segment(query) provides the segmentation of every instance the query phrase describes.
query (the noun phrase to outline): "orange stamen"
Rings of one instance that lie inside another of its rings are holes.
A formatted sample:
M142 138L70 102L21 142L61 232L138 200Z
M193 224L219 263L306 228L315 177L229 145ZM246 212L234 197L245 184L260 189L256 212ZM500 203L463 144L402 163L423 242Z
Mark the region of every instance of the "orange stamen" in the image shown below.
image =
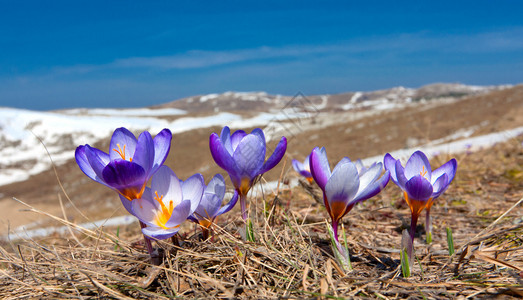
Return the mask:
M427 173L427 169L426 171L423 165L422 167L422 171L420 173L421 177L422 175L424 178Z
M117 152L121 157L124 161L125 159L125 151L126 145L123 145L123 149L120 145L121 144L117 144L118 149L113 149L113 151ZM130 156L129 161L132 162L132 157L131 158Z

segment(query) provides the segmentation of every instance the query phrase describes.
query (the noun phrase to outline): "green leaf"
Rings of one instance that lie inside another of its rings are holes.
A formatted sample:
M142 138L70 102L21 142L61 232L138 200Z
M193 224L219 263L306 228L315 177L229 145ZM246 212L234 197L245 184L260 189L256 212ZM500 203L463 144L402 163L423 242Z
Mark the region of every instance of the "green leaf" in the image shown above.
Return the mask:
M247 220L246 229L246 240L251 242L255 242L254 232L253 229L253 225L251 219L249 219Z
M410 277L410 268L408 256L406 248L405 248L401 250L401 265L403 277L406 278Z
M449 255L453 255L455 251L454 246L452 231L450 227L446 227L447 238L447 242L448 246Z

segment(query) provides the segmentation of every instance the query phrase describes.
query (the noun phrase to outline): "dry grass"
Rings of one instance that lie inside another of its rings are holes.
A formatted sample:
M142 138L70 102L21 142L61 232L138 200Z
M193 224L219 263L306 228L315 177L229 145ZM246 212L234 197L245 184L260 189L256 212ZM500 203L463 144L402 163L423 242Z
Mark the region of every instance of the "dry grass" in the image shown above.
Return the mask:
M69 236L5 243L0 249L0 293L4 299L43 298L112 298L123 299L206 298L245 298L262 299L285 298L424 298L433 299L465 297L523 297L523 221L522 216L523 186L523 137L480 152L460 155L457 177L451 187L433 207L434 243L425 245L423 227L419 226L415 245L417 260L413 276L404 279L401 275L398 250L403 226L408 223L408 211L397 187L392 184L381 194L357 207L344 218L354 271L344 273L334 259L326 232L325 209L310 195L319 191L304 185L290 189L282 185L278 195L251 195L259 200L251 208L256 230L256 243L243 242L239 228L243 228L237 208L217 224L213 241L202 241L197 227L188 227L177 246L166 242L157 243L164 258L159 265L151 265L142 245L137 225L114 235L115 229L85 230L63 219L47 215L71 227ZM452 227L456 252L452 257L448 254L445 227ZM449 159L443 156L436 166ZM34 212L45 214L34 208L28 208Z

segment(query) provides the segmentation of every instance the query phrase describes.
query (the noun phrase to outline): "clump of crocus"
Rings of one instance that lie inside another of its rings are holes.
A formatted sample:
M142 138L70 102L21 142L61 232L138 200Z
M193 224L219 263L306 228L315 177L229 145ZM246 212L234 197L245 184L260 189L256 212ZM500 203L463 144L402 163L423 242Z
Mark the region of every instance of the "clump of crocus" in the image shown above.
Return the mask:
M305 177L309 184L312 184L313 180L313 178L310 169L310 155L308 155L303 162L299 161L295 159L292 160L292 165L295 171L297 172L304 177Z
M146 185L153 175L162 165L167 157L170 150L172 135L169 129L164 129L153 139L149 132L145 131L139 135L138 140L127 128L119 128L114 131L110 143L109 153L106 153L96 148L86 145L78 146L75 152L75 159L80 168L89 178L106 186L118 192L125 208L132 214L131 207L131 200L141 198L145 190ZM152 246L150 240L144 237L147 249L152 259L153 255ZM146 226L144 223L140 222L142 229Z
M367 169L362 167L361 163L352 163L349 158L345 157L339 162L331 172L325 149L316 147L312 152L310 156L310 167L312 175L314 179L323 192L324 203L332 221L332 227L336 241L338 241L338 225L343 216L349 212L355 205L376 195L387 185L390 175L388 170L384 175L380 177L383 169L381 162L375 163Z
M238 192L236 191L228 203L223 206L222 205L226 190L225 181L221 174L216 174L210 181L206 187L200 203L194 212L189 218L193 222L197 223L201 226L204 239L208 239L211 226L217 217L231 210L238 200Z
M179 230L181 225L188 217L194 213L200 203L204 192L205 186L202 174L196 174L183 181L179 180L173 171L168 166L162 166L153 177L151 183L151 188L146 188L140 199L133 199L131 207L132 214L148 226L142 229L143 234L155 239L165 239L174 236Z
M416 226L418 218L423 209L427 208L427 219L430 225L430 216L429 212L434 200L442 194L448 187L455 175L457 168L457 162L454 158L444 164L439 168L432 171L429 161L425 154L420 151L416 151L409 159L404 168L399 160L394 159L391 155L387 153L384 159L385 168L390 171L392 181L403 190L405 199L411 210L411 214L410 243L407 248L409 259L412 263L412 250Z
M222 130L220 137L217 133L212 133L210 137L210 149L212 156L216 163L228 173L233 184L239 195L243 220L247 219L246 197L254 182L257 178L277 165L280 161L285 153L287 146L287 141L285 137L282 137L271 156L265 161L266 151L266 143L264 134L262 130L256 127L249 135L242 130L238 130L231 135L229 127L225 126Z
M139 135L138 140L127 128L117 128L113 134L110 143L109 154L88 145L83 145L76 148L75 155L76 161L83 172L90 178L116 191L129 201L141 197L147 183L152 176L164 162L169 152L171 143L172 135L169 129L164 129L153 139L149 132L145 131Z

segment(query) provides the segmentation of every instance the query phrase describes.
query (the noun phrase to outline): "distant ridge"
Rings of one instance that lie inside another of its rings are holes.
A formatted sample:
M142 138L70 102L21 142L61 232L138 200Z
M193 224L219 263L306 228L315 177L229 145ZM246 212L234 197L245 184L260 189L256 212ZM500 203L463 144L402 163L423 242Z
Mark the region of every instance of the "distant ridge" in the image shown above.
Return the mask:
M423 86L417 89L401 87L395 87L388 89L363 92L349 92L337 94L313 95L299 95L305 97L321 111L336 111L363 108L377 104L393 104L416 101L430 100L436 98L457 98L485 93L495 90L499 90L512 87L508 85L494 86L474 86L455 83L437 83ZM239 111L253 112L277 110L281 109L295 96L271 95L265 92L235 92L230 91L219 94L217 93L193 96L154 106L154 108L175 108L194 113L204 113L228 111L228 112ZM371 101L366 104L360 104L367 101Z

